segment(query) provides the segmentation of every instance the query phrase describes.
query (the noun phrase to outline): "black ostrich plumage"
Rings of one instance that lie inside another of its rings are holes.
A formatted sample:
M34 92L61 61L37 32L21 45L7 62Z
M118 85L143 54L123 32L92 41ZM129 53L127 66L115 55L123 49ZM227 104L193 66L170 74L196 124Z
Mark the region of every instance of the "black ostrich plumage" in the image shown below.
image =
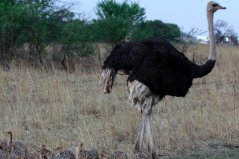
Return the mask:
M159 95L161 97L168 95L182 97L186 95L188 91L192 84L192 80L206 75L211 71L215 64L215 60L208 60L205 64L200 66L190 61L184 54L180 52L175 48L167 41L162 39L156 38L158 39L148 39L140 41L126 42L121 42L116 45L104 63L103 69L108 68L113 69L117 72L119 70L123 70L129 75L128 80L129 81L137 80L146 85L150 89L152 93Z

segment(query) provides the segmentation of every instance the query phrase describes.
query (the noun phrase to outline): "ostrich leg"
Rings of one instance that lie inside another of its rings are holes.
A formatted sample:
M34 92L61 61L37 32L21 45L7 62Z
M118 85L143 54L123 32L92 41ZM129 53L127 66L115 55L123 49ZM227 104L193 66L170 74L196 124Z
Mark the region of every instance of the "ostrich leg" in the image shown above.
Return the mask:
M157 96L152 95L146 98L145 99L142 109L144 118L145 125L144 129L145 135L145 142L148 149L148 152L152 154L152 158L154 158L156 154L156 152L154 146L153 138L152 134L151 121L152 110L155 105L159 102L160 98Z
M142 151L142 144L145 140L145 144L147 148L148 152L152 154L152 158L154 158L156 154L155 147L154 149L154 144L152 135L151 122L152 109L159 101L159 97L152 95L150 96L145 98L144 102L143 103L141 108L141 112L142 114L140 127L138 131L135 147L135 151L138 152L138 151Z
M146 114L145 119L145 132L146 142L148 150L148 152L151 152L152 153L152 157L154 157L156 154L155 150L154 145L151 128L151 114L149 115L150 114Z
M143 148L143 142L145 130L145 116L142 115L141 120L140 126L137 134L136 142L134 150L136 152L141 152Z
M145 110L142 110L142 114L140 126L137 135L137 137L134 151L137 152L141 152L143 148L143 142L145 141L146 146L148 150L152 155L152 157L156 155L155 150L153 140L151 129L151 115L152 109L149 110L151 111L145 112Z
M151 129L151 118L152 110L153 106L157 104L160 100L159 96L156 96L152 94L148 87L141 83L135 80L136 81L130 82L128 83L129 93L129 99L133 105L140 109L141 111L141 121L137 135L135 147L134 151L136 152L140 152L143 150L143 146L144 140L149 153L153 153L152 154L153 159L156 153L155 152L152 134Z

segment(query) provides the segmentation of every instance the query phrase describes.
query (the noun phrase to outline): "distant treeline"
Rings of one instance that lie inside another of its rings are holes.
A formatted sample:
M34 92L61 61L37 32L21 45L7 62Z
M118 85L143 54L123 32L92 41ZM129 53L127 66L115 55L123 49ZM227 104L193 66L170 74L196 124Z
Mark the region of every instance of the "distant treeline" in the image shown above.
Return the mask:
M114 0L105 0L99 1L96 5L96 19L91 20L85 19L80 15L72 12L68 6L57 6L54 0L0 0L0 56L1 62L8 63L14 58L21 59L30 59L35 62L43 63L46 56L46 48L51 44L56 44L62 47L61 53L54 53L53 55L55 60L61 60L67 57L70 58L76 58L95 53L93 44L100 42L108 43L113 45L122 40L138 40L151 37L161 37L170 40L174 40L180 36L180 30L178 26L174 24L166 24L159 20L149 21L145 19L145 12L144 8L140 7L138 3L130 3L126 1L122 3L119 3ZM28 54L19 53L19 48L24 46L27 46Z

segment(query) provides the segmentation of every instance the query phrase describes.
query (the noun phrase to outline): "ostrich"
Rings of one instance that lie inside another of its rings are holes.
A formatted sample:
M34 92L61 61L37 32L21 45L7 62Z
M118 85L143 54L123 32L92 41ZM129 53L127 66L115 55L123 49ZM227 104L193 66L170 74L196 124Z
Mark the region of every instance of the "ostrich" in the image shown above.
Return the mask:
M48 159L53 158L53 153L49 150L47 149L45 145L42 145L41 148L39 156L40 156L40 159Z
M26 148L21 142L17 141L13 141L13 136L11 131L10 130L7 134L9 135L8 141L4 141L0 143L0 158L10 158L8 159L15 158L26 158L27 150Z
M227 9L217 3L212 1L207 4L207 14L209 34L209 54L208 59L204 65L198 65L192 62L185 56L175 48L166 40L156 38L154 39L148 39L140 41L126 42L121 42L115 46L111 53L107 58L104 63L100 81L103 85L104 93L110 93L112 89L115 77L118 71L122 71L128 75L127 83L129 95L129 99L132 104L140 108L142 116L141 119L141 123L137 135L135 147L135 152L141 152L143 148L143 143L144 139L149 152L151 153L154 159L155 152L151 130L151 120L152 108L167 95L180 97L184 97L187 93L192 84L193 79L202 77L210 73L214 66L216 61L216 51L213 21L213 16L216 11L220 9Z
M127 154L121 151L117 151L115 152L111 155L109 159L128 159L128 158Z
M8 152L10 152L9 156L10 154L9 158L25 158L27 154L27 148L19 141L13 141L13 136L11 131L10 130L7 134L9 135L9 140L7 142L7 147L6 147Z
M54 159L76 159L75 155L73 154L74 153L68 150L64 151L61 150L55 154L53 158Z
M83 144L81 141L76 148L76 159L99 159L99 154L97 150L96 149L84 150L83 148Z
M52 151L48 150L45 145L42 145L40 151L39 155L35 155L34 154L35 158L46 159L76 159L75 154L74 156L73 152L66 150L68 151L64 151L63 152L62 147L59 147Z

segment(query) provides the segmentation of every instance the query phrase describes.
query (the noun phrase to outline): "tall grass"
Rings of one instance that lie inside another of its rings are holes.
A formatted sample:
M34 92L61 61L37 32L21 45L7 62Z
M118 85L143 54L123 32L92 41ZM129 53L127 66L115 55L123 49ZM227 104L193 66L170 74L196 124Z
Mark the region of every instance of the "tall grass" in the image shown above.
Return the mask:
M30 148L39 149L40 145L44 144L51 148L62 146L73 151L78 142L83 142L85 147L95 147L99 149L105 149L109 151L120 150L132 153L140 118L140 113L130 107L127 100L128 96L126 88L126 76L120 76L117 77L112 93L108 95L104 95L102 89L98 84L100 69L91 72L82 74L80 69L73 73L69 73L58 70L45 71L29 68L20 68L12 66L10 71L0 70L0 139L6 138L6 132L12 130L14 135L14 139L21 140ZM153 134L157 149L164 153L173 153L185 151L192 149L202 148L210 144L237 144L239 141L239 107L238 103L239 93L239 47L225 47L218 47L218 58L215 69L207 76L200 79L196 79L186 98L166 97L154 108L153 115ZM207 58L208 51L206 46L198 46L198 50L196 54L196 61Z

